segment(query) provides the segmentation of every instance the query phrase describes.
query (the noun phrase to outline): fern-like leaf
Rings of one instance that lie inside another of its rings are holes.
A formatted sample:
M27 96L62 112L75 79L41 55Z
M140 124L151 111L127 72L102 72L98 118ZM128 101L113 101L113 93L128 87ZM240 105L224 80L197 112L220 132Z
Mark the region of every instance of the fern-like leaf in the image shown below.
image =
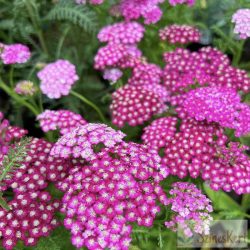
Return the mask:
M31 142L31 138L27 137L22 139L11 148L10 149L8 153L4 158L1 164L0 169L0 184L5 180L11 178L11 177L13 173L20 165L22 161L23 161L27 154L28 148L27 150L27 145Z
M97 17L95 13L86 6L82 5L77 5L73 3L65 1L62 1L55 5L55 6L48 14L46 17L47 20L63 20L71 22L83 28L86 32L91 33L96 33L97 29Z

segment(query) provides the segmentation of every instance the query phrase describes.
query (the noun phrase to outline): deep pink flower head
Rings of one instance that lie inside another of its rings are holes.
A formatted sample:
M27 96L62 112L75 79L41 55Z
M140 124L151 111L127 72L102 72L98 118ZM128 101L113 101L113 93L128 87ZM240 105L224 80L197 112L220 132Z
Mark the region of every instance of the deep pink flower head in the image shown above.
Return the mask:
M106 26L99 31L98 37L99 41L103 42L123 44L131 44L133 45L139 42L140 42L143 37L145 29L142 25L136 22L121 22L119 23L114 23L116 24Z
M175 6L181 4L186 4L190 6L194 5L195 4L195 0L169 0L169 4L173 6Z
M172 185L172 188L169 193L171 196L168 200L169 205L171 205L171 209L174 213L170 221L164 223L167 227L175 231L178 229L176 228L182 229L184 234L188 237L192 236L194 232L200 234L209 234L209 229L210 222L214 219L209 215L213 210L211 205L211 201L204 195L201 192L195 185L187 182L177 182Z
M65 194L62 200L62 211L65 215L64 226L71 231L71 235L72 244L78 248L85 246L90 250L103 249L119 249L128 250L131 239L132 227L129 223L135 223L141 226L148 227L152 226L155 217L160 210L157 200L164 204L167 202L166 194L158 183L169 174L165 169L161 168L160 162L160 158L157 153L149 147L133 143L124 143L124 142L112 148L106 148L97 154L95 159L91 160L88 165L76 167L70 170L69 176L61 184L61 189Z
M232 17L232 22L236 24L235 25L234 33L238 34L241 39L248 39L246 38L250 37L250 9L240 9L236 11Z
M143 62L138 61L138 63L133 67L132 71L132 75L129 80L128 82L129 84L138 85L144 85L151 84L149 85L157 84L161 84L162 70L158 65L149 63L142 61Z
M10 187L16 193L36 192L44 190L47 186L49 182L56 183L64 178L68 174L68 169L72 166L72 162L61 158L57 158L50 156L50 152L53 144L46 141L42 139L32 138L32 140L27 147L27 155L24 160L20 164L21 166L12 174L11 178L6 179L4 182L5 186Z
M15 194L13 198L8 203L11 210L7 211L0 206L0 233L1 237L2 245L6 250L12 250L17 245L18 241L22 241L26 247L33 247L37 244L38 240L42 237L48 237L51 232L60 224L55 217L55 213L58 209L60 204L58 201L53 201L49 193L47 192L28 192L24 194Z
M28 47L22 44L19 44L3 45L3 43L0 49L0 58L3 62L5 64L20 64L25 63L29 60L31 55L30 51Z
M147 24L155 23L159 21L162 15L162 10L157 6L164 1L162 0L121 0L120 7L120 11L121 13L127 21L129 21L133 19L138 19L143 16L145 20L144 23Z
M219 87L207 87L203 88L199 88L191 91L184 95L184 100L182 106L184 110L190 116L200 121L202 120L206 120L209 122L215 122L219 123L222 127L226 127L231 128L236 130L236 136L241 136L250 132L250 108L247 104L241 103L240 97L235 90L227 88ZM244 122L245 119L248 122Z
M101 144L108 148L113 147L116 143L120 143L125 136L125 134L120 131L116 131L104 124L89 123L83 126L80 126L60 138L51 151L51 155L64 158L68 158L72 156L75 158L82 158L88 160L92 159L97 155L94 151L94 147Z
M136 59L141 57L141 53L139 49L132 45L116 44L109 44L99 49L94 59L95 64L94 65L95 69L101 70L105 70L107 68L131 68L135 65L137 60Z
M123 75L122 71L117 68L110 68L112 69L107 69L104 71L103 78L106 80L110 81L112 85L113 84L116 83L122 76Z
M144 132L142 136L142 139L145 144L150 145L150 146L155 148L158 150L166 145L167 142L172 140L176 132L177 118L173 117L164 117L155 120L148 126L144 128Z
M37 75L41 82L40 89L41 87L42 92L50 98L53 99L57 99L63 96L67 96L75 82L79 79L76 72L76 67L68 61L59 59L56 62L48 64L40 71L39 71Z
M56 111L50 110L45 110L44 112L37 116L37 120L40 122L40 126L43 131L46 132L55 130L59 130L61 135L68 133L79 126L84 125L87 123L82 117L82 116L73 112L66 110L60 110Z
M186 25L181 25L173 24L175 25L171 25L164 28L159 31L159 35L162 41L167 41L172 44L186 44L195 42L199 42L201 38L201 34L199 30L196 28L192 26Z
M140 86L127 85L127 86L121 88L116 91L112 94L112 102L110 107L112 114L112 122L119 127L123 127L127 122L131 126L135 126L143 123L148 120L154 115L164 112L167 108L163 100L157 95L153 92L149 91L145 89Z

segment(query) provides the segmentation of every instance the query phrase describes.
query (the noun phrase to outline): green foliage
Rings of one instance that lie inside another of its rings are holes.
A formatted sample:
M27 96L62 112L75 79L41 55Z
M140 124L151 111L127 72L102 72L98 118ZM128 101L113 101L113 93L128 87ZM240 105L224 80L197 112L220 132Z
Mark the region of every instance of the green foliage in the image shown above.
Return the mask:
M90 10L91 9L84 5L77 5L70 1L61 1L57 4L56 4L54 8L52 8L46 17L47 20L53 20L68 21L83 28L84 30L90 33L96 33L97 31L97 17L94 11Z

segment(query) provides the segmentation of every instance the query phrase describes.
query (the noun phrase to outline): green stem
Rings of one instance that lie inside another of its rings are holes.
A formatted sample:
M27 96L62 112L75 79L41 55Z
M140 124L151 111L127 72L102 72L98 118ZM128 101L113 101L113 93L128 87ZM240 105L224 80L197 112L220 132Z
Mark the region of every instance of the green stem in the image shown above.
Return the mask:
M27 101L23 100L23 98L19 96L10 88L3 82L0 79L0 88L1 88L10 96L19 103L26 107L30 110L37 116L40 112L34 107L29 103Z
M237 45L236 53L233 59L233 63L236 67L238 65L242 56L244 46L245 42L245 40L241 40L243 41L240 41L238 47Z
M87 98L76 92L72 90L71 89L71 94L74 96L78 98L85 103L90 106L94 109L96 110L96 111L99 115L101 119L105 124L106 122L106 120L100 109L93 103L87 99Z
M70 26L66 27L59 41L57 49L56 58L58 59L60 56L62 47L64 42L67 35L70 30Z
M15 66L11 65L9 75L9 82L12 89L14 86L13 76L14 74L14 67Z
M32 3L31 5L30 0L26 0L25 3L26 7L28 12L33 25L36 31L40 44L42 48L46 55L47 54L48 56L48 51L43 34L38 21L36 17L35 16L32 6ZM36 13L37 15L39 14L37 13Z

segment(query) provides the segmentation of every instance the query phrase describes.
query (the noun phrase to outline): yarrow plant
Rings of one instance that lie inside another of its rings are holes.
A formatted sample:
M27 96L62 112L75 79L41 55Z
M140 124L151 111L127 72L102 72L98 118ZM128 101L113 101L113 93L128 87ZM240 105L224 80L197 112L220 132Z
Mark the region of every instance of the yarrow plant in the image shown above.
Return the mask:
M250 79L246 45L249 34L249 5L243 1L230 3L188 0L125 0L114 1L94 0L34 1L16 2L3 0L1 4L0 61L0 174L0 244L5 250L48 249L87 249L92 250L172 249L176 247L175 232L191 241L197 233L203 237L210 233L212 219L249 219L248 208L250 189L250 140L250 110L249 101ZM215 12L212 19L206 17Z

